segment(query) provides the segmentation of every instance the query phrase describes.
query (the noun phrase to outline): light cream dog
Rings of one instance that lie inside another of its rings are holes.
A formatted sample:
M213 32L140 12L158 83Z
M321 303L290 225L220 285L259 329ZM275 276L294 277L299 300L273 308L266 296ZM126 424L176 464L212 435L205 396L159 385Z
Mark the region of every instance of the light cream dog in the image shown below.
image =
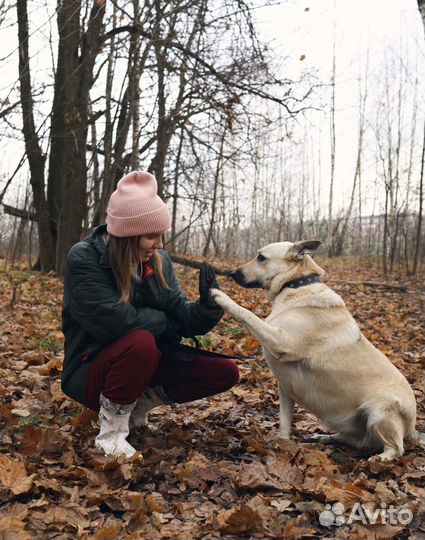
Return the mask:
M289 242L273 243L261 249L255 259L233 272L232 277L243 287L259 287L265 289L273 307L265 322L248 310L240 306L219 289L213 289L211 294L215 301L236 320L246 327L263 347L266 359L279 384L280 410L280 438L289 440L295 401L313 413L336 434L316 437L323 442L341 441L359 448L364 447L383 450L382 454L376 455L370 459L392 460L403 455L403 438L410 437L423 445L425 437L415 431L416 415L416 404L413 392L407 380L395 366L365 338L339 295L319 280L324 273L311 256L321 242L312 240L293 243Z

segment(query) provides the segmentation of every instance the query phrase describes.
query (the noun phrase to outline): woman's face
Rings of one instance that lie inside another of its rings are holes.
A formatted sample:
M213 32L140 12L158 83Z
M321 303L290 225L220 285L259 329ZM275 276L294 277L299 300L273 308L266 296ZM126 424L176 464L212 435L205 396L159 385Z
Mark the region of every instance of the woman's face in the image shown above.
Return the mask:
M163 232L160 232L147 235L140 236L139 242L140 256L142 262L148 262L153 255L157 249L162 249L163 245L162 240Z

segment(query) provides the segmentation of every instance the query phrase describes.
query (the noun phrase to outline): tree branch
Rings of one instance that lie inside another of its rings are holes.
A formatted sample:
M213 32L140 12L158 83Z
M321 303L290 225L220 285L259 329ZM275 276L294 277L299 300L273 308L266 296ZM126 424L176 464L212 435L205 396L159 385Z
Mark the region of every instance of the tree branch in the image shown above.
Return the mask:
M12 216L21 218L21 219L34 221L35 223L37 220L37 216L35 213L28 210L24 210L17 208L4 204L3 203L3 208L5 213Z
M243 91L269 101L274 102L284 107L288 113L292 115L302 111L303 109L292 111L284 99L279 98L262 90L256 89L246 84L238 83L229 80L224 74L219 72L213 65L207 62L196 53L177 42L169 39L156 38L150 33L144 31L136 25L127 25L115 28L107 32L102 36L104 41L117 34L126 32L129 33L140 33L141 36L155 43L174 48L179 50L196 61L205 68L218 80L226 86ZM274 84L278 84L277 80Z

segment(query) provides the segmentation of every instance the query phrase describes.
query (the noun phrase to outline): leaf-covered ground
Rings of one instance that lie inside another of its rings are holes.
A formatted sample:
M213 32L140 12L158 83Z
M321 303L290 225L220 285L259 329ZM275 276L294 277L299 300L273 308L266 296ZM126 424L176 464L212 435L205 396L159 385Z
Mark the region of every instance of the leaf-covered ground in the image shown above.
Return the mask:
M367 455L343 446L328 446L307 440L311 434L323 431L315 417L299 407L296 411L293 442L278 443L278 399L276 383L265 363L257 342L227 317L202 341L205 348L250 357L239 361L241 382L227 393L189 404L157 409L151 416L155 428L130 434L130 443L143 450L144 461L118 462L101 456L94 448L96 414L84 409L61 393L59 380L63 354L60 328L61 282L53 276L25 272L24 268L13 271L0 262L0 421L1 443L0 466L0 539L122 539L309 538L416 538L424 538L425 458L420 448L407 444L405 456L391 465L367 462ZM376 270L327 260L321 262L330 273L325 279L344 299L365 333L404 373L417 395L419 428L424 431L424 323L423 280L402 280L408 287L407 293L363 286L345 285L344 281L380 280ZM223 289L235 299L264 318L271 308L261 291L243 290L226 278L218 278ZM181 283L191 299L197 296L197 271L177 266ZM341 525L321 525L319 515L337 502L344 504L345 514L334 516ZM367 510L383 510L373 526L368 516L347 525L348 516L357 502L362 505L356 516ZM399 523L397 511L408 508L414 517L410 524Z

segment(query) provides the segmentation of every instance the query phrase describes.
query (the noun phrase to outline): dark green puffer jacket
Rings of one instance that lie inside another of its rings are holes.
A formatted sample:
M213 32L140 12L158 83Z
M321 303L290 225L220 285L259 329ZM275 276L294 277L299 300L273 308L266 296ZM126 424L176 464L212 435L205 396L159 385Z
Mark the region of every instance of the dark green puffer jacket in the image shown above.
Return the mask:
M223 314L222 309L209 309L198 301L190 304L179 287L170 258L164 251L159 251L163 261L164 275L170 289L161 288L155 276L149 276L139 284L135 285L130 305L119 303L120 296L109 259L109 254L104 239L107 226L103 225L96 228L90 236L73 246L67 256L64 280L64 297L62 311L62 330L65 336L65 354L62 375L62 390L73 399L83 403L88 370L94 357L102 348L135 329L142 328L151 332L160 343L170 319L174 319L178 324L180 335L186 337L205 334L217 324Z

